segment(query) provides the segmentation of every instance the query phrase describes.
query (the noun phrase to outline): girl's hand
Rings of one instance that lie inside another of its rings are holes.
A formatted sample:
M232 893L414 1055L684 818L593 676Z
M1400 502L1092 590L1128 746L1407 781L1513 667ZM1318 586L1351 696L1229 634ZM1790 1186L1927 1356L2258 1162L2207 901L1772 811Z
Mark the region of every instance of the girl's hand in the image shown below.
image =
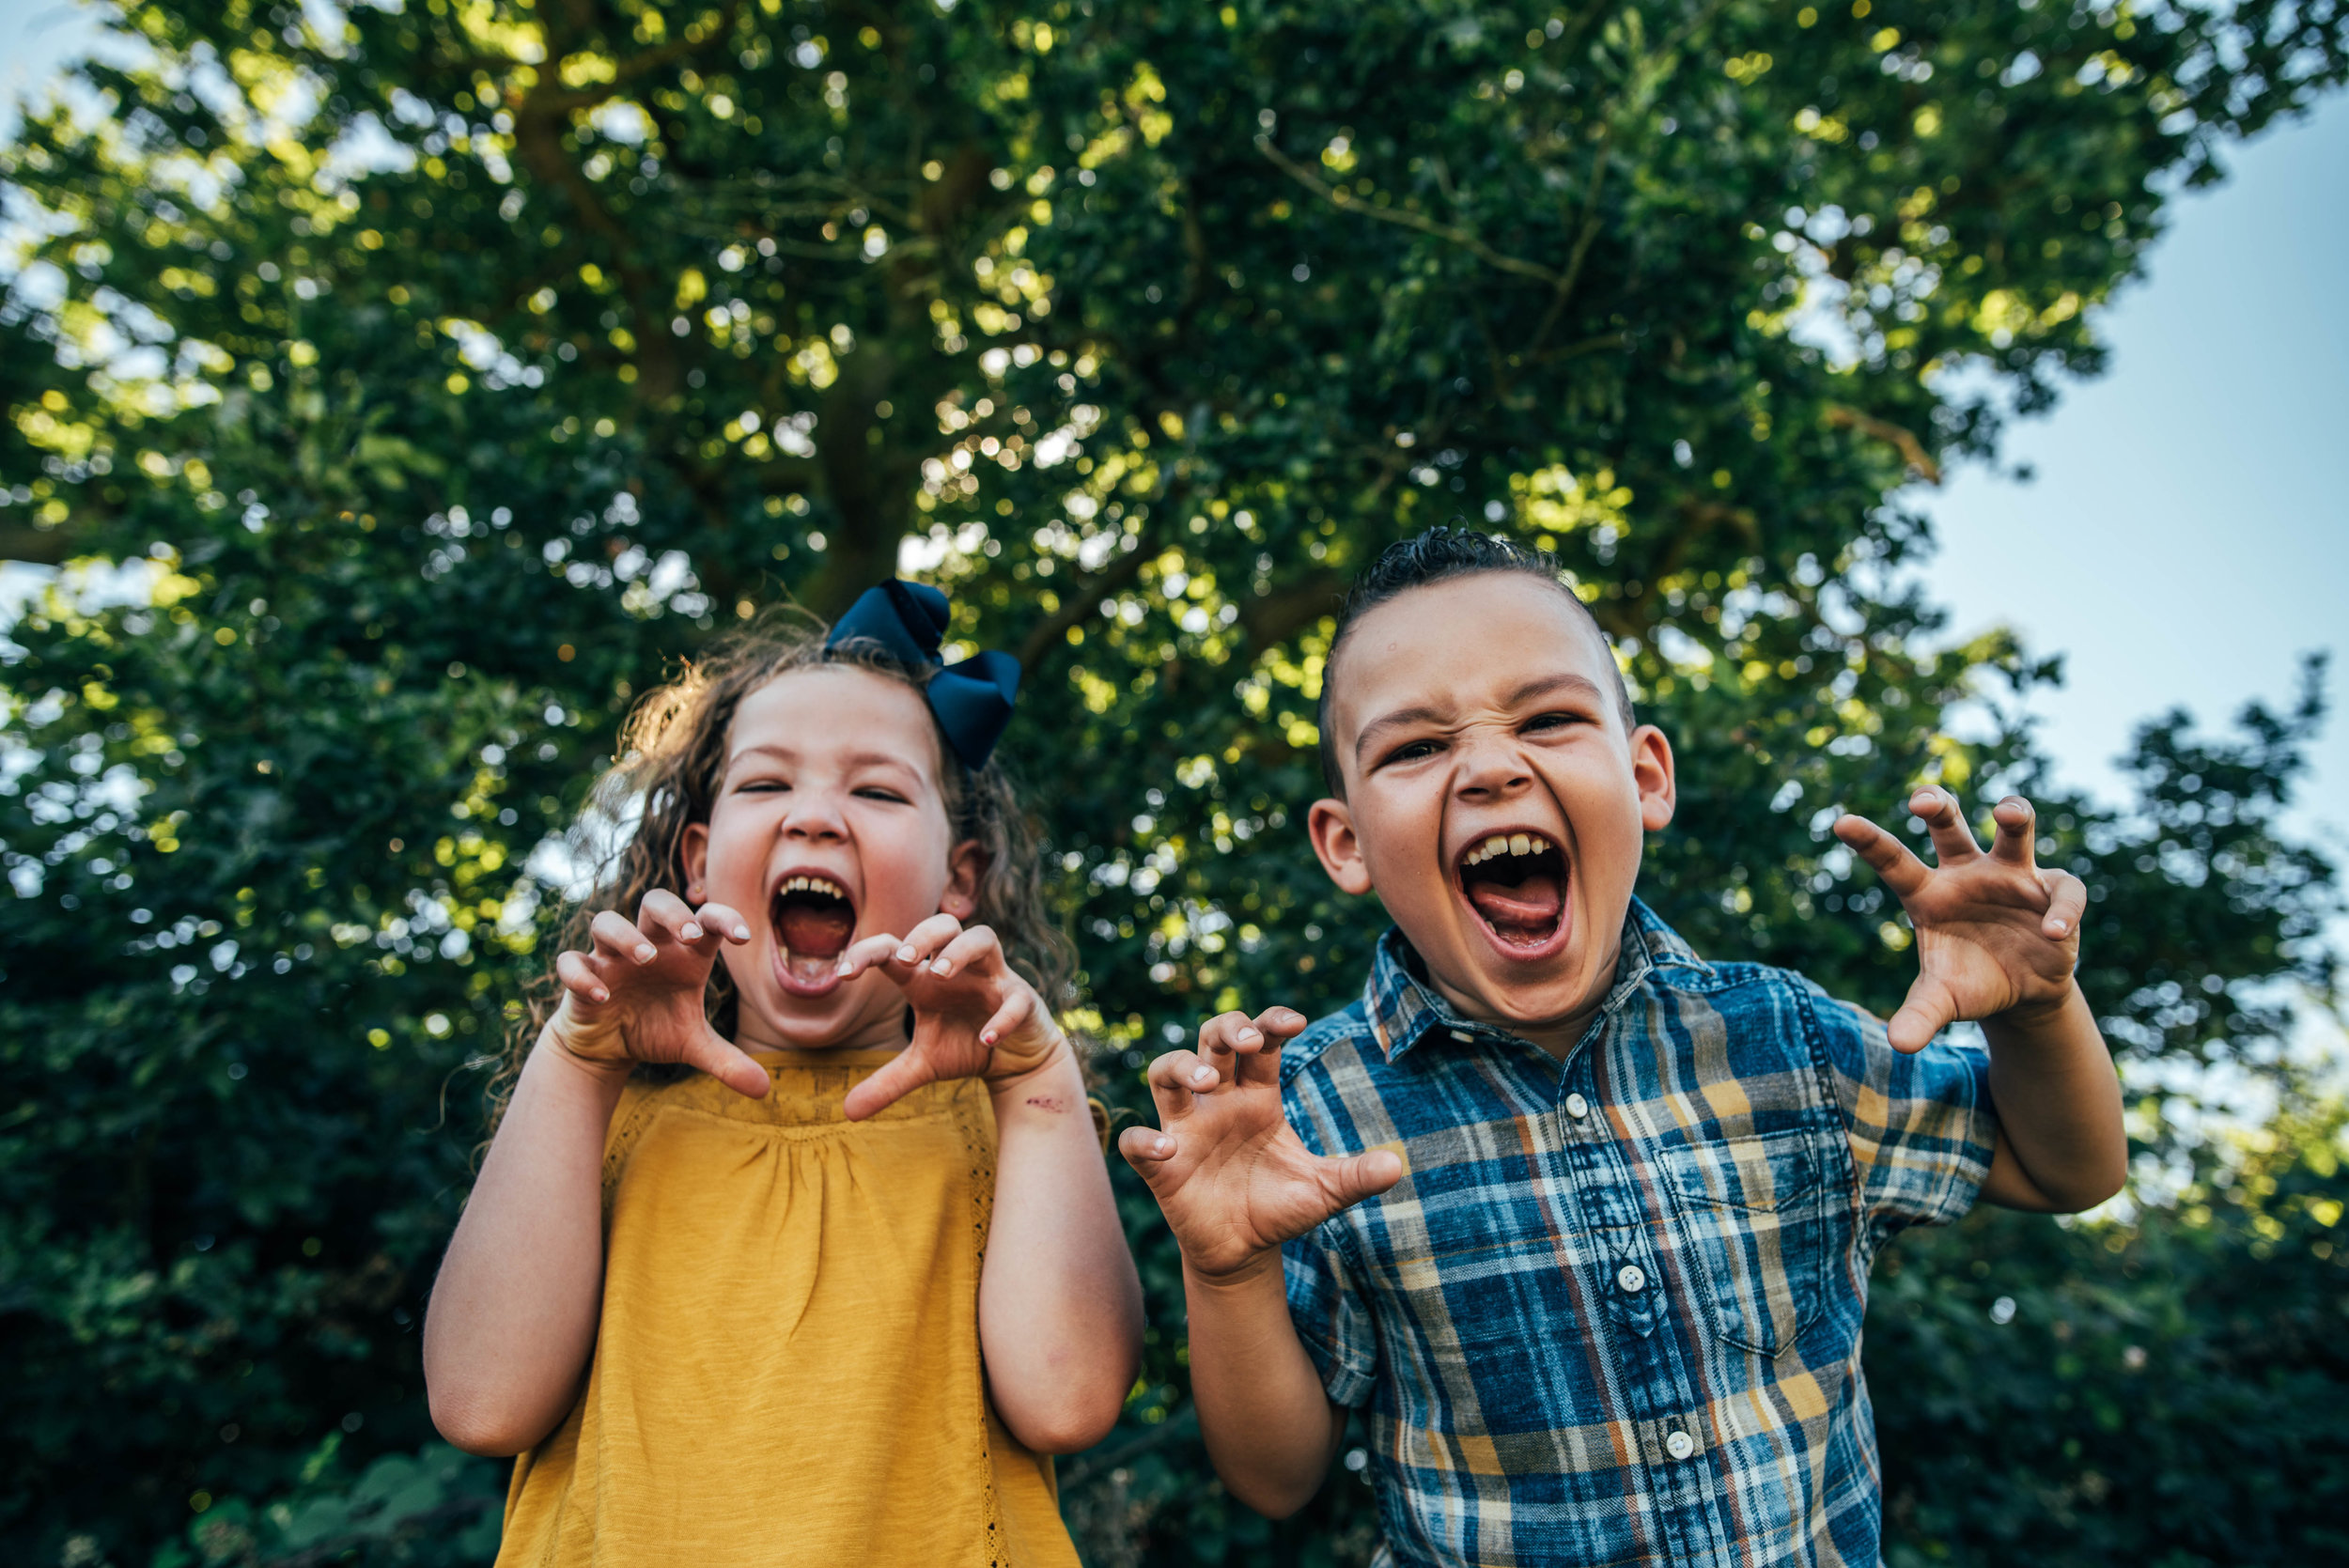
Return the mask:
M915 1017L910 1047L850 1091L843 1108L849 1120L863 1120L920 1086L943 1079L977 1077L995 1084L1038 1070L1067 1051L1065 1038L1034 988L1009 966L995 932L984 925L964 929L955 917L941 913L921 923L903 939L884 933L857 941L843 954L838 967L845 979L877 968L903 991Z
M710 1027L704 1003L708 976L723 941L748 942L751 933L739 913L713 902L696 912L666 889L647 893L633 924L615 911L599 911L591 924L592 952L561 952L555 970L566 994L544 1036L583 1063L624 1076L630 1063L681 1063L703 1071L749 1097L763 1097L770 1084L767 1072Z
M1927 824L1938 864L1929 869L1900 841L1868 819L1847 815L1835 823L1834 833L1871 865L1901 901L1918 935L1920 974L1888 1029L1890 1045L1906 1053L1920 1050L1948 1023L2013 1015L2018 1019L2061 1010L2072 995L2086 891L2077 877L2034 864L2033 810L2024 798L2010 795L1995 808L1996 836L1988 853L1980 848L1952 795L1938 787L1923 787L1910 797L1909 811Z
M1279 1247L1355 1203L1391 1188L1405 1173L1400 1157L1384 1148L1337 1159L1312 1155L1284 1119L1279 1078L1279 1051L1308 1021L1293 1010L1275 1006L1253 1019L1237 1011L1213 1017L1201 1030L1198 1053L1177 1049L1156 1058L1146 1073L1159 1113L1161 1128L1129 1127L1120 1136L1119 1149L1152 1190L1191 1271L1208 1280L1227 1280L1266 1265L1277 1270Z

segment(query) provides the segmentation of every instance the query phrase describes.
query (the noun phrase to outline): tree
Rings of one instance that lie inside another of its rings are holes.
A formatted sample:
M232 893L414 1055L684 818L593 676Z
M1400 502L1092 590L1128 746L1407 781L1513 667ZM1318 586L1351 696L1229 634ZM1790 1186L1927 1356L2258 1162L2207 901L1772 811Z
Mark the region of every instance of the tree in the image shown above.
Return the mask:
M64 572L7 634L6 979L0 989L5 1331L24 1380L0 1424L0 1538L52 1559L293 1552L283 1527L224 1498L349 1510L364 1466L425 1441L413 1327L478 1134L478 1075L537 968L567 880L563 836L632 695L721 625L787 598L828 611L899 566L954 590L958 641L1016 650L1032 693L1009 742L1053 836L1113 1094L1133 1110L1142 1058L1231 998L1341 1003L1379 923L1324 886L1296 844L1333 593L1387 539L1459 515L1557 548L1624 652L1641 703L1676 737L1690 788L1646 885L1700 946L1790 962L1878 1007L1899 992L1907 935L1823 833L1826 807L1890 800L1922 769L1971 793L2034 777L2028 734L1957 739L1952 706L2053 675L2003 637L1931 652L1938 616L1897 574L1930 546L1902 487L1995 453L2001 400L2030 410L2099 364L2093 308L2134 273L2175 180L2216 178L2217 150L2341 79L2349 22L2333 0L2251 10L1933 4L1323 7L422 1L292 5L136 7L146 64L79 68L104 112L35 115L0 164L23 241L0 323L0 551ZM2331 867L2275 826L2317 698L2254 719L2246 750L2155 731L2139 811L2051 801L2057 846L2107 892L2095 994L2136 1055L2252 1057L2288 1020L2253 983L2288 976L2329 996ZM1178 1287L1146 1198L1126 1193L1157 1325L1147 1378L1118 1437L1069 1467L1069 1507L1103 1561L1351 1552L1368 1541L1363 1488L1341 1481L1306 1520L1273 1529L1220 1498L1185 1421Z

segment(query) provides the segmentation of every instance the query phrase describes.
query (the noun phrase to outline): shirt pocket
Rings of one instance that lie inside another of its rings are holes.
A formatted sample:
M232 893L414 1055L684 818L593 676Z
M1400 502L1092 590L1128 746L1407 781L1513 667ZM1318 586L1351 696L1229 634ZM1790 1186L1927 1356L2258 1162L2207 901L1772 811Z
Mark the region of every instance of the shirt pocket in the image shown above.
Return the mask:
M1828 1257L1828 1196L1812 1135L1798 1129L1664 1149L1659 1159L1675 1204L1688 1259L1688 1271L1720 1338L1732 1345L1773 1358L1784 1353L1822 1313Z

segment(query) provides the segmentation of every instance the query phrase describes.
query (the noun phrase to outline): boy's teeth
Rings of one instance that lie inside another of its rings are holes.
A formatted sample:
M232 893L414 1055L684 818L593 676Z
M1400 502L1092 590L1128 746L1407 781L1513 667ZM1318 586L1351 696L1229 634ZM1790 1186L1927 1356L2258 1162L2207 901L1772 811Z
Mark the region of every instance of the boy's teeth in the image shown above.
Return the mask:
M1467 866L1474 866L1504 854L1519 857L1546 853L1552 847L1547 839L1538 834L1518 833L1509 835L1494 834L1467 855L1462 863Z

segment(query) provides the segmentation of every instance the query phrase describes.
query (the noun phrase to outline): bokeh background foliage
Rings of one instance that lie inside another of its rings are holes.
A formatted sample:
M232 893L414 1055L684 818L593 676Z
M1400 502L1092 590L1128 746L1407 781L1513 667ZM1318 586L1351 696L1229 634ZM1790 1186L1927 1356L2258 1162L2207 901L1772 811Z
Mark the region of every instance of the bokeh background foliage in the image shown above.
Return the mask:
M2278 825L2323 706L2321 679L2216 737L2171 715L2143 730L2124 806L2056 793L1999 698L2059 672L2001 637L1952 647L1910 574L1931 544L1903 489L1995 452L2000 414L2099 366L2094 311L2160 233L2165 191L2215 175L2217 150L2341 78L2349 24L2337 0L2192 7L2026 0L1239 3L376 0L341 6L154 2L126 8L129 39L0 155L13 243L0 323L0 555L57 569L5 634L0 899L0 1327L13 1380L0 1413L0 1544L39 1563L483 1562L500 1475L430 1442L415 1327L480 1126L479 1086L583 852L572 828L631 696L719 631L791 599L826 612L900 565L955 590L959 641L1017 650L1031 682L1010 745L1051 834L1112 1096L1138 1109L1140 1063L1217 1006L1343 1003L1379 920L1328 890L1299 842L1330 596L1386 540L1456 516L1559 551L1682 755L1684 813L1653 845L1646 894L1705 950L1787 963L1887 1010L1912 962L1895 911L1823 833L1833 805L1886 808L1913 779L2039 791L2051 853L2092 885L2086 983L2129 1067L2139 1177L2131 1203L2071 1227L1998 1215L1900 1244L1880 1266L1870 1336L1895 1563L2313 1560L2349 1550L2341 1114L2282 1055L2295 1009L2332 1004L2334 867ZM1114 1437L1063 1467L1067 1513L1094 1563L1361 1561L1373 1538L1367 1487L1346 1467L1302 1518L1274 1527L1228 1503L1206 1468L1188 1407L1175 1259L1144 1197L1124 1185L1153 1319L1147 1371ZM2274 1116L2212 1118L2214 1084Z

